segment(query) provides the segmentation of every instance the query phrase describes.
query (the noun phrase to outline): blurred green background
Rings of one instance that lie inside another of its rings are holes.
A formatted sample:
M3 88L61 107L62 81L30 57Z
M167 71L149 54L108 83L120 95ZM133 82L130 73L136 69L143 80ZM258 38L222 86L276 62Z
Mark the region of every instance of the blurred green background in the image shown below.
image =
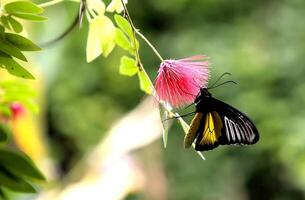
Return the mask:
M260 134L260 140L256 145L249 147L237 147L223 146L204 154L207 160L203 162L193 150L185 150L182 145L184 134L176 121L170 131L168 148L164 149L161 140L135 152L149 169L150 163L159 163L165 176L166 188L166 198L171 200L200 199L216 200L221 199L247 199L251 200L264 199L305 199L305 133L305 90L305 0L299 0L183 0L130 0L127 4L136 27L149 38L165 58L181 58L197 54L204 54L210 56L211 68L211 82L224 72L229 72L233 75L225 79L237 81L237 86L228 84L211 91L214 96L238 108L249 115L258 127ZM88 25L85 21L81 29L75 31L63 40L42 52L38 57L47 85L46 123L53 155L61 172L62 178L91 149L96 145L115 121L142 101L144 95L139 89L137 78L122 76L118 74L119 58L125 53L117 47L107 59L101 57L88 65L85 60L85 50ZM47 9L46 14L50 19L44 26L38 27L35 33L41 43L55 37L69 26L77 12L77 6L72 3L64 3ZM144 65L153 80L156 75L159 64L159 60L141 40L141 55ZM131 194L125 199L152 199L143 191ZM195 109L191 108L185 112Z

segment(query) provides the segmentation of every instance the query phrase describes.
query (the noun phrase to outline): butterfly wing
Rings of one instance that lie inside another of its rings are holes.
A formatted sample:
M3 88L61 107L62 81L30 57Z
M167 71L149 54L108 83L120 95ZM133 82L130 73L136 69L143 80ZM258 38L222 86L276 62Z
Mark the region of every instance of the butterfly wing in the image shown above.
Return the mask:
M199 103L198 116L201 116L199 124L194 118L191 124L189 134L186 135L185 142L185 146L188 147L196 139L195 148L196 150L201 151L210 150L215 148L219 145L237 145L252 144L256 143L259 139L259 135L257 129L251 120L243 113L229 105L211 97L207 97L202 102L202 106L204 106L204 109L200 109L200 105ZM192 123L195 121L196 123Z

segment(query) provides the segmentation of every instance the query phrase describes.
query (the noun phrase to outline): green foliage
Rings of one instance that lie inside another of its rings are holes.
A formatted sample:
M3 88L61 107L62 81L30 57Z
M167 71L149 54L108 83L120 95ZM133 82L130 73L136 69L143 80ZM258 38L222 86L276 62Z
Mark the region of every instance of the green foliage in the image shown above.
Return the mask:
M140 85L140 89L148 94L152 94L153 86L151 82L149 77L148 77L147 73L143 71L143 69L139 70L137 74L138 74L139 81Z
M120 68L119 66L120 70L120 74L129 76L133 76L134 75L138 72L139 68L137 65L137 62L133 59L126 56L123 56L121 59Z
M14 2L8 3L4 5L4 10L9 13L11 14L18 13L24 13L39 14L43 13L44 10L35 4L29 1L16 1Z
M33 193L37 190L33 187L31 182L34 180L38 180L42 181L46 179L44 177L32 161L25 155L19 152L19 153L9 150L1 148L0 151L0 185L7 188L17 192Z
M1 67L5 68L11 74L18 77L29 79L34 79L34 76L16 61L15 62L14 57L23 61L28 62L22 51L37 51L41 49L31 41L23 36L19 35L23 30L23 26L16 18L20 18L26 20L38 21L42 21L46 19L46 18L40 15L44 10L35 4L29 1L16 1L5 4L3 7L0 18L0 56L0 63ZM18 34L16 34L7 32L11 30Z

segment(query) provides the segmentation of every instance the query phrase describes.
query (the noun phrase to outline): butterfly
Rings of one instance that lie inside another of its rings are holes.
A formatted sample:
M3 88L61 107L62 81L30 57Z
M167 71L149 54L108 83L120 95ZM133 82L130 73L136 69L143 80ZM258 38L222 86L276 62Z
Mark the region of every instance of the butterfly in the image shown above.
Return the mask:
M185 148L190 147L195 140L195 150L200 151L204 151L211 150L221 145L246 145L255 144L259 139L259 134L257 129L253 122L243 113L235 108L217 99L213 98L211 94L207 88L201 88L199 93L194 101L196 109L195 115L190 125L190 128L184 139L184 144Z

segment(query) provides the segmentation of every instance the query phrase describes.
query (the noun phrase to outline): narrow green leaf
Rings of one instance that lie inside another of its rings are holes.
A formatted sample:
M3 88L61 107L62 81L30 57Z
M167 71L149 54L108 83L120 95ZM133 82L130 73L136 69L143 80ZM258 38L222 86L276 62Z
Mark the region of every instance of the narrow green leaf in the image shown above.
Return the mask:
M22 32L23 28L22 24L18 22L18 21L11 17L8 17L8 20L11 26L16 33L18 33Z
M45 180L44 176L42 174L31 160L24 154L20 152L20 153L4 149L0 149L0 155L1 165L2 165L11 172L12 172L19 175L39 180Z
M39 14L43 12L44 10L44 9L29 1L13 1L15 2L8 3L4 5L4 8L6 12L11 13L17 13L21 12L22 13Z
M140 84L140 89L148 94L151 94L152 92L152 84L147 74L142 70L140 71L138 71L138 75Z
M43 21L48 19L46 17L33 14L21 13L12 13L13 16L27 20L38 21Z
M38 51L42 49L39 47L30 40L24 37L17 34L7 33L6 32L5 37L11 44L12 44L22 51Z
M138 71L139 69L137 65L137 62L133 59L126 56L124 56L121 58L119 70L120 74L124 75L131 76L135 75Z
M27 60L26 58L18 48L8 42L4 40L0 40L0 51L1 51L9 55L17 58L24 61L28 61Z
M115 40L116 44L122 48L123 49L127 51L132 55L135 55L135 49L134 51L131 43L131 42L126 36L121 29L116 28L115 33L116 31L116 35Z
M10 132L8 126L4 124L0 124L0 143L6 143L8 140Z
M4 65L6 69L7 69L9 73L18 77L24 78L27 79L34 79L34 76L19 64L9 56L0 52L0 65Z
M127 19L126 19L120 15L115 14L117 15L114 16L116 23L123 32L125 32L131 41L133 41L131 40L135 37L133 37L132 28L130 24Z
M6 28L10 30L11 28L8 21L7 17L3 16L2 15L0 19L2 24L5 28Z
M159 104L160 117L162 122L163 128L162 126L163 143L165 149L167 146L168 137L170 122L168 112L162 104Z
M2 40L4 38L5 30L4 26L0 25L0 40Z
M5 167L2 164L4 163L1 163L0 168L0 185L1 185L10 189L17 192L31 193L35 193L36 191L31 184L30 184L24 180L18 177L12 173Z

